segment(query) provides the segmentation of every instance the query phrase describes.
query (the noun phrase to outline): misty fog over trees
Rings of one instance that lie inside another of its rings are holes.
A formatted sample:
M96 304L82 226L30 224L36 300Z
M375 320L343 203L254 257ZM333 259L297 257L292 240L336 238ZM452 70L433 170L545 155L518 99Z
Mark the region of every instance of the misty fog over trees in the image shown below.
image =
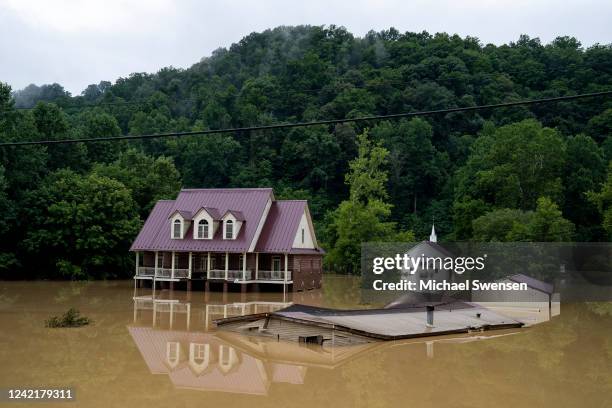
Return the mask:
M327 251L327 270L354 272L361 240L425 240L434 219L440 240L513 241L608 241L612 235L612 98L604 97L406 119L175 138L0 148L0 276L7 278L123 278L133 275L133 260L127 249L157 199L173 199L180 188L273 186L277 198L308 199L319 239ZM251 34L228 48L220 48L188 69L163 68L158 73L134 73L113 83L106 79L88 87L78 96L69 95L60 84L32 85L18 91L0 82L0 142L148 134L366 116L470 106L611 90L612 80L612 46L608 44L583 48L577 38L559 37L548 45L526 35L507 45L485 45L476 38L389 30L356 37L342 27L282 27Z

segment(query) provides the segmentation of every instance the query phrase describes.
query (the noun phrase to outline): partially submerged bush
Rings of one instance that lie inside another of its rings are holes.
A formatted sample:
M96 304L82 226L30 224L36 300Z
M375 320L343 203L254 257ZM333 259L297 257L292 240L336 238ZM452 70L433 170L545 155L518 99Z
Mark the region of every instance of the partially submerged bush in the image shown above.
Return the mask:
M60 316L53 316L49 319L45 321L45 326L50 328L67 327L80 327L91 323L90 319L86 317L80 316L80 312L74 308L70 308L64 315Z

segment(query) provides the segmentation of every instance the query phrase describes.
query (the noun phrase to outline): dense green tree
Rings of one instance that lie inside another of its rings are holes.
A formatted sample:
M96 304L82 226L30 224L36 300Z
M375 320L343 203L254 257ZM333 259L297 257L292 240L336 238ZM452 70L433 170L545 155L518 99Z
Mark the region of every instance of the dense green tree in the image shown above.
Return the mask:
M595 205L589 201L585 192L597 190L599 185L604 181L606 168L603 151L590 137L582 135L567 139L567 159L565 164L564 177L565 195L563 212L577 227L577 240L582 242L605 238L600 225L600 216Z
M188 187L219 187L228 185L231 177L234 173L240 157L240 144L231 136L212 135L201 137L185 137L168 142L168 151L175 159L176 165L183 177L183 186Z
M519 208L525 210L534 208L539 196L552 196L556 202L562 201L563 186L561 178L566 155L566 148L564 140L555 130L543 127L536 120L526 120L518 123L497 128L485 127L481 135L473 144L471 153L465 166L458 171L459 183L457 190L459 202L467 198L480 199L497 207L504 208Z
M116 137L121 135L121 130L115 118L109 114L97 109L87 111L78 116L75 120L77 124L75 127L76 138L97 138ZM116 159L120 151L126 148L126 142L113 141L111 142L105 142L91 143L87 144L87 158L90 163L97 162L109 162Z
M542 197L537 200L536 210L532 214L528 214L528 219L525 224L515 223L512 230L508 236L509 240L514 241L548 242L571 241L574 235L575 227L570 221L563 218L562 214L557 205L553 201L546 197Z
M385 144L390 153L388 158L389 166L389 186L391 201L396 204L395 218L400 220L408 213L416 214L427 206L430 200L439 194L447 176L448 156L437 151L432 142L433 130L428 122L418 117L409 121L403 120L398 123L384 122L371 129L373 137ZM438 187L437 190L431 187Z
M588 193L590 201L597 205L599 211L603 219L602 225L608 235L608 239L612 239L612 161L609 162L607 180L602 186L600 191L592 191Z
M593 117L588 121L586 128L586 133L592 137L595 141L601 142L612 138L612 108L606 110L600 114Z
M306 188L315 191L320 189L327 190L331 183L336 183L338 176L337 171L339 166L338 159L340 152L340 147L336 138L328 132L324 126L314 128L300 128L291 130L284 139L279 156L283 158L282 167L285 180L290 181L296 188Z
M121 153L115 162L108 164L96 164L93 169L93 174L119 181L130 190L131 196L137 205L137 210L141 218L145 219L157 201L161 199L173 199L181 186L180 175L174 165L172 159L165 157L152 158L134 149L130 149Z
M548 198L542 197L538 199L535 211L523 211L516 209L499 209L491 211L473 221L474 240L481 242L495 241L493 242L517 241L546 242L572 241L574 232L574 225L563 217L557 205Z
M85 176L79 175L69 170L60 170L51 174L39 188L31 192L25 214L31 226L22 244L24 251L28 254L27 263L31 272L40 276L59 277L73 279L92 278L127 277L129 273L128 266L131 258L127 258L129 246L140 226L140 221L136 213L136 206L130 195L130 191L121 182L94 174Z
M516 224L524 225L528 223L529 214L517 209L509 209L505 208L491 211L477 218L472 222L473 236L473 240L477 242L500 242L511 241L510 236Z
M58 140L71 138L69 121L66 115L57 105L50 103L38 102L32 113L39 140ZM48 161L47 165L50 170L65 168L70 168L81 171L87 167L87 149L82 143L72 143L70 144L60 144L47 147L48 157Z

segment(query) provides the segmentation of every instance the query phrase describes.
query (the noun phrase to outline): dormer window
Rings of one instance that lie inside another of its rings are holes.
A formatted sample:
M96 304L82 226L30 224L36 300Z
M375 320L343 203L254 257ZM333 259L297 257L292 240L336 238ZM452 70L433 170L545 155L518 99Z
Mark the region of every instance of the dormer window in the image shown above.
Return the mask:
M233 239L233 221L231 220L226 220L225 223L225 239Z
M240 211L232 210L227 210L221 219L223 223L223 231L222 238L226 240L235 240L239 236L241 228L245 221L244 215Z
M177 219L173 221L173 233L172 235L174 239L178 239L182 238L181 236L182 224L181 220Z
M206 219L203 219L198 222L197 229L197 238L200 239L206 239L210 238L209 233L210 230L209 223Z

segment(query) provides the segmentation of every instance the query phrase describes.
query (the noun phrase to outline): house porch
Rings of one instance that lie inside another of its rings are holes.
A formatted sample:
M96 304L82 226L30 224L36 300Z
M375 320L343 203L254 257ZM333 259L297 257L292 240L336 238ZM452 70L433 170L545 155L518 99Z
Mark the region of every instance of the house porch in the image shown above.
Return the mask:
M209 282L221 282L245 284L254 283L280 284L289 285L293 283L292 275L293 255L287 254L211 252L175 252L161 251L155 252L148 251L144 252L136 252L136 269L134 279L139 280L168 281L172 282L201 280Z

